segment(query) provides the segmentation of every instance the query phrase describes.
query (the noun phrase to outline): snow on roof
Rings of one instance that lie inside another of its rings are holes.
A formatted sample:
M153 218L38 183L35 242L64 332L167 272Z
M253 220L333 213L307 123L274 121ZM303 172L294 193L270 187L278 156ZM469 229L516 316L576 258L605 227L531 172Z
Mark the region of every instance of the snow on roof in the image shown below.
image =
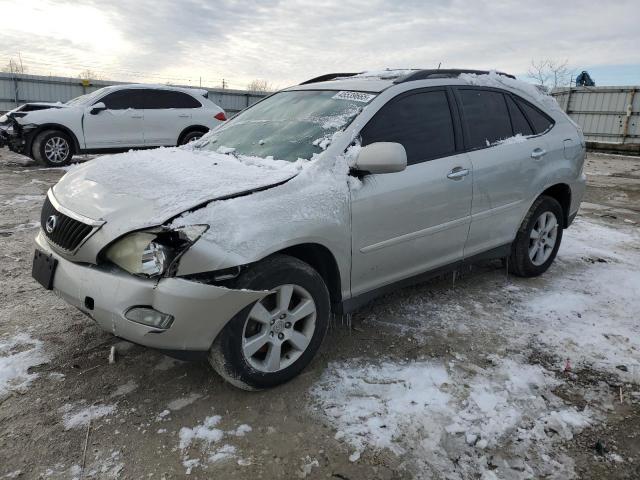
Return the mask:
M492 87L506 89L515 91L526 98L544 106L552 110L560 110L558 103L553 97L543 92L533 84L498 74L496 71L491 71L487 74L480 74L482 75L463 73L458 78L472 85Z

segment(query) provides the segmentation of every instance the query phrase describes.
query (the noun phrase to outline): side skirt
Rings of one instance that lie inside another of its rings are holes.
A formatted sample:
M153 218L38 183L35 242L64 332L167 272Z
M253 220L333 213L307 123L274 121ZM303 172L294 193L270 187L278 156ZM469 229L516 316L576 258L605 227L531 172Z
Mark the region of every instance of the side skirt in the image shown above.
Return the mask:
M456 262L404 279L398 281L388 285L385 285L346 300L341 303L334 306L333 311L337 314L348 314L369 303L379 297L392 291L424 282L439 276L445 273L453 271L464 265L468 265L483 261L504 258L509 256L511 251L511 244L509 243Z

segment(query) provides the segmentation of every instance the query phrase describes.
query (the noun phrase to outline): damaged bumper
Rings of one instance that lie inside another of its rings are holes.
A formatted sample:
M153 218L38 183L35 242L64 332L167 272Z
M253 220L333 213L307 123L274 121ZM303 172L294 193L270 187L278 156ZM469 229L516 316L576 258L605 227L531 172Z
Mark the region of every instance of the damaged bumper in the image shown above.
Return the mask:
M35 130L36 126L22 126L10 116L5 123L0 124L0 147L6 146L13 152L24 154L29 151L32 139L32 134Z
M41 232L36 239L37 248L58 261L53 280L53 289L57 295L95 320L101 328L129 341L158 349L178 351L207 351L220 331L232 317L245 307L264 296L265 292L244 290L234 290L177 278L143 279L118 270L106 270L95 266L73 263L56 254L49 246ZM156 328L128 319L125 315L134 307L151 309L172 317L169 328Z

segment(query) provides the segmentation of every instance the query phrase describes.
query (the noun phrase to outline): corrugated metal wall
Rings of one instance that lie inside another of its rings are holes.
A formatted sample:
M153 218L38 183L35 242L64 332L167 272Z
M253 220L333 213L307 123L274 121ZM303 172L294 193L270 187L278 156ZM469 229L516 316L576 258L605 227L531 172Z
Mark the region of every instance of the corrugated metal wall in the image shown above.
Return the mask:
M640 144L640 87L636 86L624 87L604 87L577 87L556 89L552 94L561 106L575 122L581 126L587 141L603 143L628 144Z
M8 111L23 103L36 101L53 102L65 102L80 95L91 92L106 86L124 83L108 81L91 80L89 85L83 86L82 81L77 78L40 76L23 74L0 73L0 112ZM211 100L223 108L229 114L234 114L264 97L264 94L239 90L217 89L207 89Z

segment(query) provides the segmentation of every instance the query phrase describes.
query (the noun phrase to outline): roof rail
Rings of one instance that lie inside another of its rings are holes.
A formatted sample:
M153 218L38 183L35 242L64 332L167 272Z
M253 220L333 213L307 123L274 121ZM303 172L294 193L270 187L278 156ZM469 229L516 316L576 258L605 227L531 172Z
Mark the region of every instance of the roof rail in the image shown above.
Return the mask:
M360 73L331 73L312 78L301 83L298 85L304 85L314 83L329 81L337 78L344 77L348 77L357 75Z
M399 78L394 81L395 84L418 80L444 78L454 78L463 73L481 75L490 73L490 71L478 70L456 69L426 69L424 70L419 70L415 72ZM499 75L505 76L514 79L517 77L503 72L495 72Z

